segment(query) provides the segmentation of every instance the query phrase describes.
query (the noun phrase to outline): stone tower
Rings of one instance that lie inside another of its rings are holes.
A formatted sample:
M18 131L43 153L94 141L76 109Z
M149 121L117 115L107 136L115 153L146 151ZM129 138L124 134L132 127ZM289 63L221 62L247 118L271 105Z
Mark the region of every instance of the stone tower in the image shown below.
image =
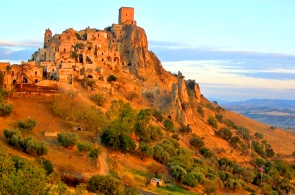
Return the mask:
M44 48L50 47L48 46L50 45L52 38L52 33L50 29L49 28L45 30L44 39Z
M136 21L134 19L134 8L130 7L122 7L119 9L119 13L118 24L131 24L136 25Z

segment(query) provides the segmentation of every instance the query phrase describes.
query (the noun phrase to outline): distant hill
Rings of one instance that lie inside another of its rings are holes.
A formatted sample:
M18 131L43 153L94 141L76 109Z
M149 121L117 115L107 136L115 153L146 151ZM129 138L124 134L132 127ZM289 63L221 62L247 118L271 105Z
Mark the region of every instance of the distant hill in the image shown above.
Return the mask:
M260 122L274 126L285 128L290 128L295 129L295 100L273 99L251 99L245 101L235 102L217 101L220 105L232 111L237 112Z

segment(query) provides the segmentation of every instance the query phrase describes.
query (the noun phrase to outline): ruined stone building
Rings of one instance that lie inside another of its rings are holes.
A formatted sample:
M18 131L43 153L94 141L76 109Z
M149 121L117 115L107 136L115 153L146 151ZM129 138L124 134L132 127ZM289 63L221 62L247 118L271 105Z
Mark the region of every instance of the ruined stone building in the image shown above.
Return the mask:
M54 80L65 83L72 84L73 78L92 78L96 80L104 80L105 73L109 70L119 69L120 70L128 68L132 63L129 55L130 51L130 38L127 36L136 24L134 20L134 9L129 7L122 7L119 11L118 24L115 24L102 30L88 27L85 29L78 31L71 28L64 31L60 34L53 35L49 28L45 30L44 37L44 43L43 48L38 49L32 56L32 59L27 63L22 63L22 65L15 65L5 64L1 66L5 75L5 87L15 84L31 84L40 82L42 80ZM7 66L11 67L6 70ZM147 43L145 43L145 47L147 47Z

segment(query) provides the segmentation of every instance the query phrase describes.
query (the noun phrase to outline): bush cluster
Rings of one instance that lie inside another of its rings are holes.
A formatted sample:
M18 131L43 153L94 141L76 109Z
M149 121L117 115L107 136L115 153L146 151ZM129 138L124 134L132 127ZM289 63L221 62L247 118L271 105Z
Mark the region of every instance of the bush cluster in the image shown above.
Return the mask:
M72 147L76 145L78 141L78 135L75 133L68 132L65 132L57 134L57 140L62 146L67 147Z
M12 146L19 147L26 153L30 155L36 156L40 156L45 155L48 153L48 145L44 142L39 142L33 138L31 137L29 137L23 138L20 131L16 129L12 129L12 130L5 129L3 133L4 133L5 138L8 139L8 144Z

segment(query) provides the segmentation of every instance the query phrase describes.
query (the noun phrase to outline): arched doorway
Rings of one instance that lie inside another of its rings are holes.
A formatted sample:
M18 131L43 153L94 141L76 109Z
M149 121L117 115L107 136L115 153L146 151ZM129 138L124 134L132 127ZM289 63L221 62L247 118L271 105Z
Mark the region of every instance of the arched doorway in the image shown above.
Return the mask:
M26 84L28 83L28 79L27 78L23 78L23 83Z
M87 78L93 78L93 76L92 75L88 75Z

